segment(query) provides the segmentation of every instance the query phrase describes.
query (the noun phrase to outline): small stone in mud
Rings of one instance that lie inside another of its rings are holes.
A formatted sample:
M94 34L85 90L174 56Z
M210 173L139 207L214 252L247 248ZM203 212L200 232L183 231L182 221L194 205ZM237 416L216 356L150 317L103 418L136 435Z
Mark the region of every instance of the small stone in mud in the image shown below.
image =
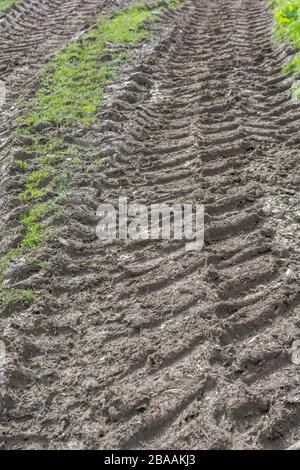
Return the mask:
M290 403L296 404L300 403L300 392L297 387L297 389L291 390L287 395L287 402Z
M294 218L295 218L295 220L296 222L300 222L300 213L297 213Z
M263 207L263 211L264 215L269 216L271 215L273 211L272 210L271 206L268 204L267 204Z
M287 450L300 450L300 441L297 442L288 448Z
M300 340L295 340L292 345L291 351L292 351L291 359L292 363L296 365L300 365Z
M293 280L297 279L297 277L295 273L289 268L288 268L285 274L286 278L292 280Z
M119 413L118 412L114 406L110 406L107 411L107 414L109 418L113 420L116 419Z

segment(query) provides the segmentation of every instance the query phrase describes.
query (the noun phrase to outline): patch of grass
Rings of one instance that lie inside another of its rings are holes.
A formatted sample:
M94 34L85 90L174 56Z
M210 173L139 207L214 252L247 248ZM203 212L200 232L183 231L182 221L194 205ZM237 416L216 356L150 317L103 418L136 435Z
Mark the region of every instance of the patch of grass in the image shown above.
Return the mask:
M276 40L282 40L294 45L300 51L300 0L270 0L269 2L274 11L274 32ZM296 76L300 74L300 55L297 55L284 66L283 71L288 74ZM300 85L296 85L294 89L294 97L298 99L300 98Z
M11 7L13 5L19 3L20 0L0 0L0 11L4 11Z
M77 166L82 164L82 159L81 161L80 157L74 157L70 159L69 164L72 166Z
M45 238L46 234L43 230L45 223L38 221L42 218L49 212L50 208L46 203L41 203L32 208L25 214L21 216L21 222L25 230L25 233L22 242L23 246L30 249L35 247L39 245L41 241Z
M45 237L45 232L43 231L44 225L41 223L31 223L30 226L26 227L27 228L26 232L22 241L22 245L27 248L31 249L39 245L41 242Z
M94 164L100 166L103 164L103 159L101 157L97 157L94 161Z
M41 187L43 182L49 175L51 170L50 167L44 167L36 171L33 171L26 176L25 181L25 190L21 193L19 197L22 201L26 202L30 202L39 198L48 192L48 187Z
M296 76L299 74L300 68L300 55L297 55L286 64L283 69L285 73L290 74Z
M35 290L31 288L25 289L16 289L2 288L0 285L0 311L2 311L9 305L22 303L33 303L36 299L36 295Z
M19 168L24 170L28 168L28 164L25 162L21 160L16 160L16 162L19 167Z
M30 303L35 300L35 291L33 288L23 289L12 289L3 286L3 281L0 284L0 311L4 310L7 305L14 303L18 303L25 302ZM20 248L11 250L3 256L0 260L0 279L3 279L3 277L11 260L16 258L22 255L22 252Z
M277 38L286 40L290 43L295 44L297 48L300 48L300 5L299 0L274 0L270 2L274 10L275 26L275 33Z

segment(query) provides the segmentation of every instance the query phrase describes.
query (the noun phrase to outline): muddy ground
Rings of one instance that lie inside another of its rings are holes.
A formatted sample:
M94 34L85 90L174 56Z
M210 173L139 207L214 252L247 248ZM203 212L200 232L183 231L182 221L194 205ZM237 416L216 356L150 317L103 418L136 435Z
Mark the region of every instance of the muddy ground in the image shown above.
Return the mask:
M160 37L143 47L143 52L119 82L123 85L100 114L98 122L78 138L83 153L102 154L104 165L86 173L84 166L74 175L64 202L63 236L57 236L42 247L49 255L50 265L41 272L23 264L12 267L8 280L12 286L42 284L50 293L29 306L1 318L2 340L7 350L1 366L0 439L2 449L286 449L300 439L300 367L291 360L292 344L300 335L300 324L297 270L299 263L299 239L294 228L300 220L297 210L300 107L290 99L292 81L280 72L289 52L284 46L274 47L271 35L271 15L264 0L191 0L176 12L162 12ZM1 75L11 81L11 101L18 93L23 73L27 71L85 27L86 18L106 2L51 1L21 3L20 14L10 13L0 30ZM101 201L115 201L122 192L139 202L205 203L205 246L201 252L187 252L183 241L101 242L96 238L96 208ZM1 213L4 224L13 217L8 203L18 189L18 181L9 174L2 174ZM65 13L74 18L60 35ZM35 80L33 72L28 71L28 80ZM8 47L2 49L3 37Z

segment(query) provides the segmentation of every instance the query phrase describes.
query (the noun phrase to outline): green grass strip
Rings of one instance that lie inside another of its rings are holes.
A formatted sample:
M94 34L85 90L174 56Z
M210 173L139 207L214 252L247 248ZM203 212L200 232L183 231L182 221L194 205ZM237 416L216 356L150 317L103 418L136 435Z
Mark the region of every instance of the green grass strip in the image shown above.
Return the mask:
M20 0L0 0L0 11L5 11L13 5L19 3Z
M295 46L297 50L300 50L300 0L270 0L269 2L274 10L274 34L276 39L279 40L284 41ZM296 77L300 75L300 54L297 54L283 67L283 71ZM300 86L299 84L294 87L293 97L300 100Z

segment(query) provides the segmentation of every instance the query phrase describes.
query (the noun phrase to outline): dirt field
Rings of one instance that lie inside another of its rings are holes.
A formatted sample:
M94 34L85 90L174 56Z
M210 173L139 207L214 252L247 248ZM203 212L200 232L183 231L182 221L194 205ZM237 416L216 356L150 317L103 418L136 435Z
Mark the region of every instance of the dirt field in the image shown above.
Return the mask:
M48 291L29 306L14 306L4 312L0 321L1 337L7 354L0 357L0 444L3 449L286 449L300 439L300 366L291 360L293 342L300 337L299 298L298 294L299 240L296 230L300 215L297 205L299 162L300 104L290 100L292 82L280 70L290 51L285 46L275 47L271 35L271 15L264 0L191 0L175 11L162 11L160 34L142 45L133 63L124 68L105 108L100 111L97 122L75 137L82 155L101 155L105 164L88 170L82 164L73 175L62 203L64 215L57 223L60 233L45 242L36 256L46 253L49 264L42 269L34 261L18 260L7 270L6 284L15 287L37 285ZM33 87L37 73L50 54L88 26L97 13L116 4L103 1L30 1L8 12L0 26L0 76L9 84L9 104L2 113L2 122L13 122L14 100L24 86ZM114 202L123 191L133 200L149 204L193 202L205 205L205 249L187 252L183 241L100 242L96 236L96 209L102 201ZM10 142L9 129L0 133L1 171L0 209L2 229L17 226L18 207L14 201L20 188L20 177L6 164ZM2 248L11 242L3 238Z

